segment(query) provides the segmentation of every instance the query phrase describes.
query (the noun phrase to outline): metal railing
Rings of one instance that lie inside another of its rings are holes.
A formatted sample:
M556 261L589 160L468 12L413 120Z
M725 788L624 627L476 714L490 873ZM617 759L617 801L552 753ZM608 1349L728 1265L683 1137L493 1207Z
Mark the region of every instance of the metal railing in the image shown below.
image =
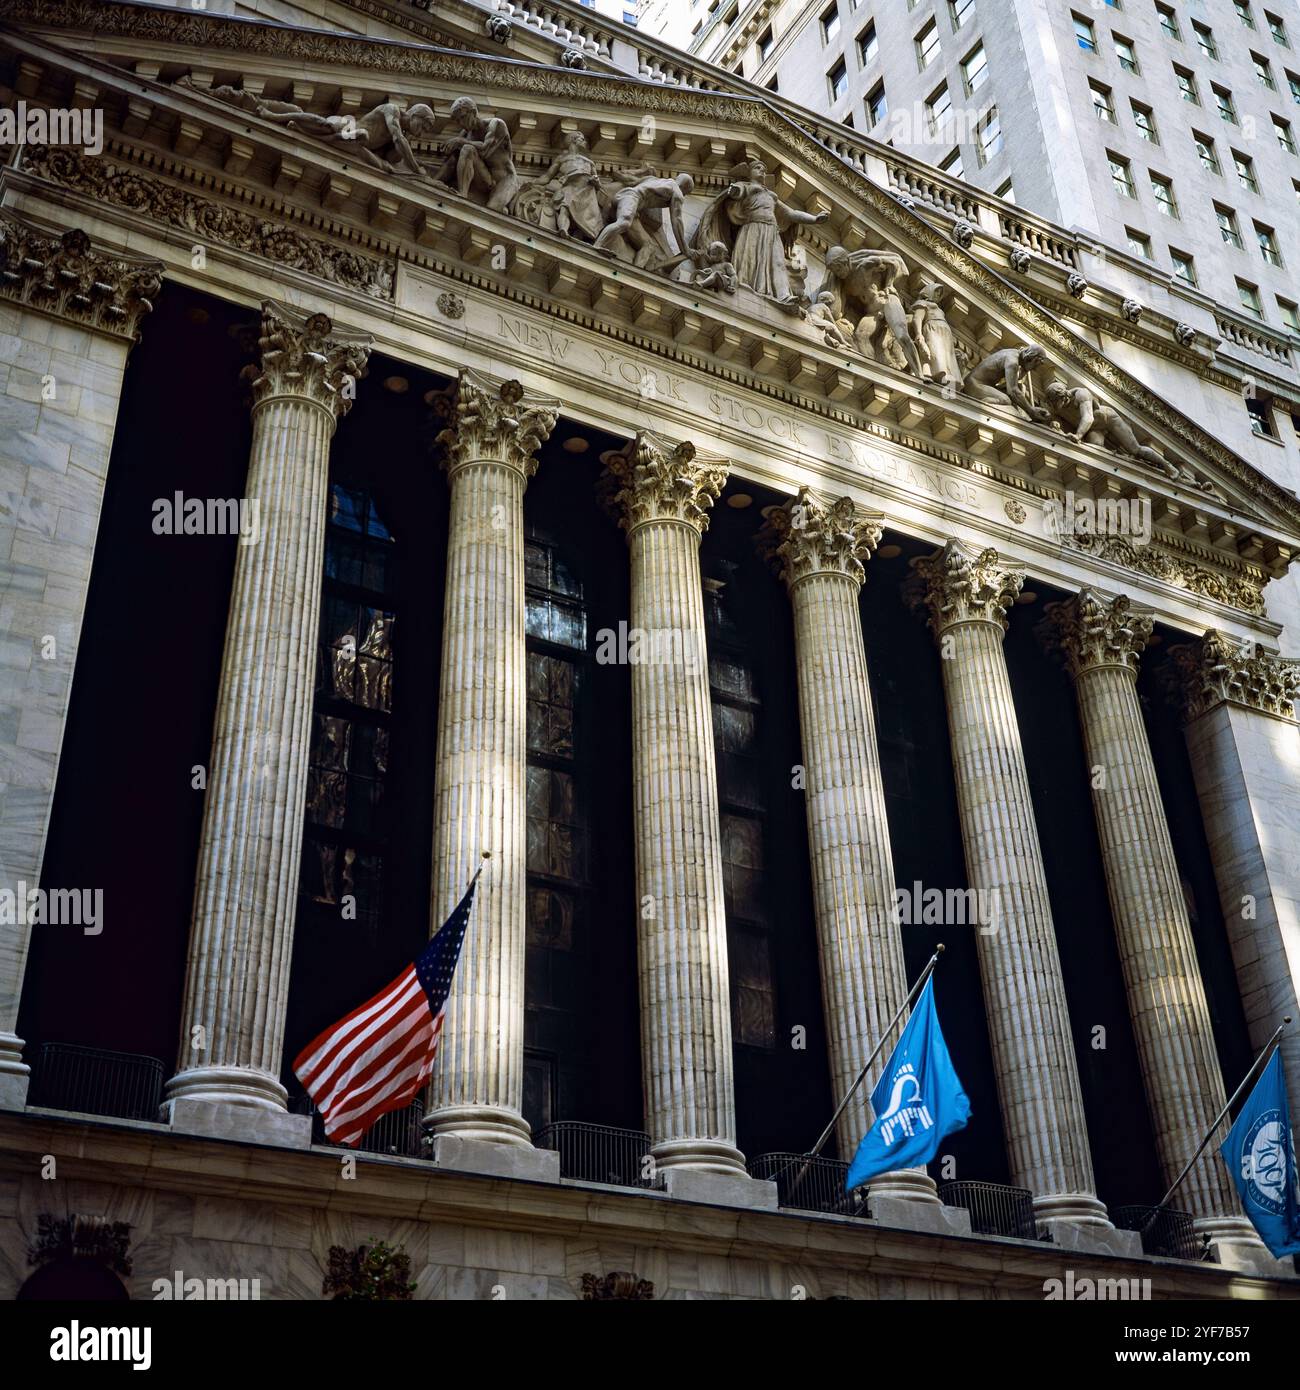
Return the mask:
M422 1100L416 1099L407 1107L381 1116L356 1146L362 1152L410 1157L428 1157L429 1150L424 1141L423 1124L424 1107ZM306 1095L301 1095L294 1106L295 1113L310 1114L312 1118L312 1143L324 1146L334 1146L325 1133L322 1115Z
M1032 1194L1029 1190L981 1181L958 1181L939 1185L938 1194L945 1205L962 1208L969 1213L972 1233L1032 1240L1039 1239L1032 1203Z
M1127 1205L1111 1209L1110 1216L1115 1226L1121 1230L1142 1232L1142 1248L1146 1254L1201 1262L1206 1257L1207 1245L1195 1231L1193 1218L1189 1213L1163 1207L1152 1221L1157 1209L1146 1205Z
M64 1111L151 1121L158 1120L165 1066L158 1058L69 1044L42 1043L32 1060L28 1105Z
M561 1177L619 1186L652 1187L659 1185L648 1162L651 1146L650 1136L643 1132L576 1121L558 1121L541 1128L535 1139L536 1148L559 1152Z
M775 1152L754 1157L747 1166L752 1178L776 1181L780 1206L784 1208L865 1217L869 1215L865 1195L861 1189L852 1193L844 1191L849 1166L846 1162L819 1156L812 1160L801 1180L799 1176L807 1160L805 1155L783 1152Z

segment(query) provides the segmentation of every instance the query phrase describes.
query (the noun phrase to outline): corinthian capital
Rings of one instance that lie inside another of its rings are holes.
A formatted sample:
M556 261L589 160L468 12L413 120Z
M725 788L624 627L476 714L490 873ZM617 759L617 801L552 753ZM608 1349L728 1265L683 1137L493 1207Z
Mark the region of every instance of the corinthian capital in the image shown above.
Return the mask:
M627 532L648 521L672 521L687 523L701 535L708 525L708 510L721 492L729 467L724 460L698 455L691 442L674 443L643 430L623 449L601 455L605 470L601 480L601 495Z
M488 460L508 464L530 478L539 466L535 454L551 435L559 412L559 401L532 397L526 399L523 385L517 380L496 380L471 369L465 369L451 386L436 397L433 406L445 425L434 441L445 450L445 465L449 472L464 464Z
M1174 648L1169 652L1177 675L1176 694L1189 720L1227 701L1269 714L1294 719L1294 702L1300 694L1300 661L1264 652L1255 643L1243 643L1210 629L1199 642Z
M1024 566L1001 561L993 548L981 550L954 539L932 555L911 561L913 573L905 585L905 596L915 611L923 613L935 637L953 625L968 622L996 623L1004 632L1007 628L1006 613L1020 592L1024 581Z
M883 516L860 507L848 496L830 502L818 498L808 487L801 488L797 498L765 511L765 521L755 539L760 552L773 562L781 578L791 587L801 580L817 573L841 574L861 585L865 578L865 564L881 540Z
M6 211L0 213L0 297L75 323L82 324L130 341L138 339L140 321L151 311L162 282L162 262L114 255L93 249L89 236L81 229L69 229L57 234L46 233Z
M1047 605L1043 621L1037 626L1037 632L1046 647L1060 656L1073 678L1094 667L1119 666L1136 675L1139 657L1151 637L1153 622L1151 609L1134 607L1126 594L1110 598L1091 588L1086 588L1073 598Z
M354 398L356 381L366 374L372 338L367 334L336 329L331 319L323 313L311 313L286 305L264 300L260 330L256 346L258 360L244 368L242 378L250 383L254 409L270 400L285 397L295 397L314 402L329 411L336 421L348 412Z

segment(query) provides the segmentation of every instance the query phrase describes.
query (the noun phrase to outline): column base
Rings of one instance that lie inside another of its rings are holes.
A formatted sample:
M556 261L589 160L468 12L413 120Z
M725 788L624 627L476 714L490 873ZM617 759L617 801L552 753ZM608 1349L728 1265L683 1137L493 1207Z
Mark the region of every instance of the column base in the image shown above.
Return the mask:
M1052 1240L1059 1248L1089 1254L1106 1254L1133 1258L1142 1257L1140 1233L1117 1230L1109 1220L1105 1205L1090 1193L1037 1195L1033 1200L1034 1212L1039 1229L1050 1234Z
M663 1170L664 1186L668 1196L674 1199L705 1204L757 1210L777 1210L779 1206L779 1192L776 1182L751 1178L747 1173L730 1171L723 1173L695 1167L676 1166Z
M450 1133L434 1135L432 1149L432 1162L437 1168L528 1181L558 1184L560 1180L560 1156L558 1151L536 1149L532 1145L485 1141Z
M873 1186L868 1192L868 1204L871 1220L889 1228L945 1235L969 1236L971 1232L970 1213L964 1209L944 1205L936 1198L932 1201L905 1198L890 1194L878 1194Z
M653 1144L651 1152L657 1170L667 1173L676 1170L686 1170L725 1177L750 1179L743 1154L732 1145L723 1141L704 1138L681 1138L661 1141Z
M20 1110L26 1107L30 1072L30 1068L22 1060L24 1040L12 1033L0 1032L0 1109Z
M172 1102L183 1100L204 1102L281 1112L287 1112L288 1093L276 1077L254 1068L227 1065L186 1068L173 1076L164 1087L164 1111L170 1115L168 1108Z
M299 1149L310 1148L312 1140L312 1117L259 1105L183 1097L164 1102L163 1113L174 1131L201 1136Z
M1193 1222L1196 1233L1207 1240L1212 1255L1222 1267L1275 1277L1280 1274L1294 1278L1295 1270L1290 1260L1279 1260L1271 1254L1245 1216L1199 1217Z
M868 1202L880 1199L894 1199L936 1207L942 1207L934 1181L922 1168L901 1170L885 1174L871 1180L867 1187Z
M533 1152L530 1127L519 1112L507 1106L473 1105L440 1106L426 1114L423 1121L424 1132L436 1141L446 1136L483 1144L514 1147Z

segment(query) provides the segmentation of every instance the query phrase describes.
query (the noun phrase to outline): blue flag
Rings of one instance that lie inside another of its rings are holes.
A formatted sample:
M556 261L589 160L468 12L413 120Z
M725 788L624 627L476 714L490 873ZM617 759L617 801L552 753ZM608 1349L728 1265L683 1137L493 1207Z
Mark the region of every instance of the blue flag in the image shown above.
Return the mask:
M862 1140L846 1177L846 1191L850 1191L882 1173L923 1165L934 1157L943 1138L965 1127L970 1114L970 1104L953 1067L936 1015L932 979L925 987L871 1097L876 1122Z
M1246 1213L1268 1249L1277 1257L1300 1253L1300 1187L1280 1050L1274 1052L1220 1150L1239 1192Z

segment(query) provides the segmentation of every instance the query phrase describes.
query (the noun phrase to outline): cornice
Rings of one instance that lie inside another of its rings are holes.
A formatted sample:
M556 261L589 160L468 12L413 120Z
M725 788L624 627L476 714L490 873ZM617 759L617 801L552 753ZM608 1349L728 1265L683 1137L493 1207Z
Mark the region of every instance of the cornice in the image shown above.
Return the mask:
M1104 385L1120 399L1256 495L1264 497L1300 530L1300 500L1251 466L1061 323L1021 290L955 244L831 152L792 119L761 100L737 94L665 86L628 77L536 66L514 60L349 36L300 31L250 21L117 4L92 5L89 0L0 0L0 18L57 28L77 28L148 39L168 46L195 45L286 57L296 63L315 61L476 86L521 97L544 94L569 104L586 100L607 106L685 116L721 124L737 120L739 106L756 135L765 135L783 150L783 158L810 167L891 227L896 235L931 256L950 274L998 305L1033 340Z

